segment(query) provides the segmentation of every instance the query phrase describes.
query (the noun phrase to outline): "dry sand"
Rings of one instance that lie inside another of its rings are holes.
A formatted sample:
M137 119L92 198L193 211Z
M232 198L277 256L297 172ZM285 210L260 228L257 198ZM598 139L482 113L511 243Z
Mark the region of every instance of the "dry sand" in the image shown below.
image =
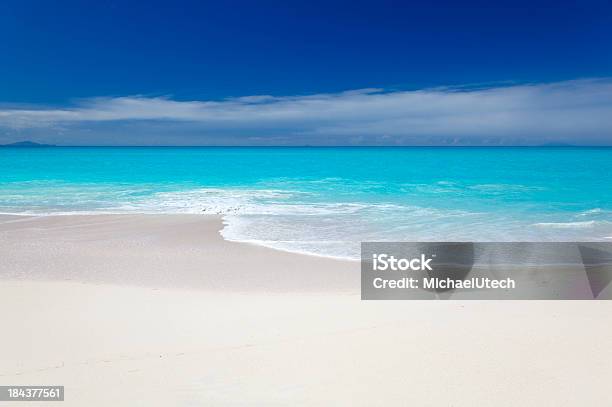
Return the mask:
M359 263L286 253L246 244L227 242L220 237L221 220L215 217L188 215L100 215L44 217L0 216L0 384L66 385L66 401L60 405L79 406L322 405L507 406L612 406L609 384L612 380L612 301L470 301L412 301L364 302L359 299Z

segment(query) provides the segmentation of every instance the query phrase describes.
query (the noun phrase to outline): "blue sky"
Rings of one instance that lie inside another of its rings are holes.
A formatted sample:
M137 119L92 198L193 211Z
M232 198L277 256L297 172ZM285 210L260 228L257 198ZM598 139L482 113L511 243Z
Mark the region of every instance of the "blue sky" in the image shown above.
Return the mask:
M125 144L214 144L392 144L543 144L547 143L612 144L612 80L612 4L606 1L508 2L315 2L224 1L220 2L136 2L104 1L92 2L8 1L0 3L0 143L28 139L59 144L88 145Z

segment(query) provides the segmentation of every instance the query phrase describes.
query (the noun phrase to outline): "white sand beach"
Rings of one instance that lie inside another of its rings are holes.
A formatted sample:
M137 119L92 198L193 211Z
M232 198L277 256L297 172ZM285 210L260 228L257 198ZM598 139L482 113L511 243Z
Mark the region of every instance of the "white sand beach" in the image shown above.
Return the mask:
M192 215L95 215L38 217L0 216L0 385L65 385L65 406L336 405L493 406L609 406L612 402L609 384L612 379L612 301L360 301L358 263L282 252L252 245L224 241L218 231L223 227L220 217Z

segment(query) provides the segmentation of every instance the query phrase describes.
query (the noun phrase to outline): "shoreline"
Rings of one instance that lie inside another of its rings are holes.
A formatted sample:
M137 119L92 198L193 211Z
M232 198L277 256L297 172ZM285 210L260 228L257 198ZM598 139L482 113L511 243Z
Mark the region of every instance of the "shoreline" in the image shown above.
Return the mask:
M13 219L6 215L0 215L0 243L3 247L5 260L0 266L0 278L22 279L67 280L100 283L106 282L124 284L166 287L184 287L213 290L221 287L226 290L301 291L305 289L312 292L340 290L359 293L359 262L285 251L245 242L235 242L224 239L220 233L223 224L221 215L166 214L159 215L137 214L106 215L84 215L36 216ZM139 277L130 271L139 268L147 268L147 274ZM306 278L294 280L287 271ZM110 267L104 267L109 258L114 264ZM65 264L64 258L73 259L71 263ZM222 269L231 270L231 273L220 273ZM250 273L253 263L257 270ZM76 243L82 238L82 244Z
M356 262L360 262L360 259L347 257L335 256L327 254L310 252L306 251L301 251L275 247L258 240L249 240L229 239L224 236L222 232L227 225L224 218L227 214L216 214L204 213L200 214L190 213L169 213L121 212L86 211L82 212L68 212L46 213L37 214L31 213L18 213L0 212L0 223L4 222L2 218L18 217L35 218L72 216L76 217L81 216L193 216L218 217L221 222L221 226L218 232L223 239L228 242L252 245L292 254L303 255L341 261Z

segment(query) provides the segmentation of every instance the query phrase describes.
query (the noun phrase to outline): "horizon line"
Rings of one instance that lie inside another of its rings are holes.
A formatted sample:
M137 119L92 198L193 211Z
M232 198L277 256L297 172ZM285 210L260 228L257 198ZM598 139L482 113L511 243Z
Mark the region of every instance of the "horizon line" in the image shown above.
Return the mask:
M0 148L31 149L58 148L612 148L612 144L596 145L548 145L544 144L542 145L67 145L45 144L26 146L14 145L13 142L8 144L0 144Z

